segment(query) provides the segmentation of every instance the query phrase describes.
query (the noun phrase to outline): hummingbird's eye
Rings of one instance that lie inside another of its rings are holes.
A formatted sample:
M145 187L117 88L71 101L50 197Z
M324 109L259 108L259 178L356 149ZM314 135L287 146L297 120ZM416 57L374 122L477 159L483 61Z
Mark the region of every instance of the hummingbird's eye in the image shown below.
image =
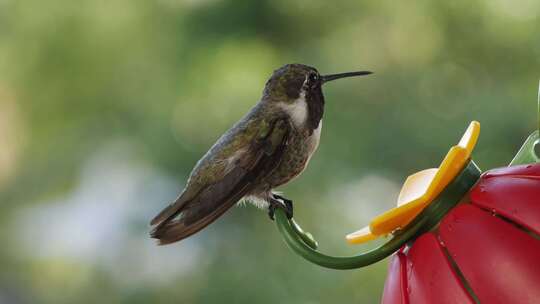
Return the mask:
M319 78L318 74L314 73L313 73L309 75L309 81L312 83L314 83L318 81L319 79Z

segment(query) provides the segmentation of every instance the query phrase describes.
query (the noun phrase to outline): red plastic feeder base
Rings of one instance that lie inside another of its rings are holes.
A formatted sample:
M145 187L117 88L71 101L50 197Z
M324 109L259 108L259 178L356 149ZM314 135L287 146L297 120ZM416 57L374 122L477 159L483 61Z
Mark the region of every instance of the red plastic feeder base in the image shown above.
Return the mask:
M475 303L475 299L481 303L512 303L517 304L540 303L540 163L492 170L485 173L463 201L446 215L437 229L421 236L409 247L403 248L391 258L382 301L383 304L408 303L416 304L427 303Z

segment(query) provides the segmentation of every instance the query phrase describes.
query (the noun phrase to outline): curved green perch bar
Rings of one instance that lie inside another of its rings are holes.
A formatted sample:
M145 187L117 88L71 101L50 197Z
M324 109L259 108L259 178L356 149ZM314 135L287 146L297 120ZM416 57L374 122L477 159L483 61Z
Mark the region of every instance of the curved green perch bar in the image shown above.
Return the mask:
M345 257L336 257L326 255L316 250L318 244L313 237L308 233L303 231L300 227L293 219L289 220L283 210L277 209L275 213L275 222L285 241L290 248L296 253L312 263L325 267L335 269L351 269L363 267L377 262L387 257L395 252L405 244L415 238L419 235L435 227L440 220L451 208L455 206L476 182L480 176L481 172L474 162L471 159L461 172L441 194L427 207L406 227L401 232L397 232L388 242L374 249L355 256Z

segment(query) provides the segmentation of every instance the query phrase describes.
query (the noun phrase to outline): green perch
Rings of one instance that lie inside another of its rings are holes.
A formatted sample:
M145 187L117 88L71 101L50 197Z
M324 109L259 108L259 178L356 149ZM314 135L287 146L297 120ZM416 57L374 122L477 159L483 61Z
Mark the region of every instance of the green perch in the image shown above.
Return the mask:
M286 243L293 251L307 260L313 263L327 268L338 269L351 269L363 267L377 262L387 257L396 251L406 243L413 240L418 236L436 226L439 221L451 208L455 206L468 191L476 182L480 176L481 172L474 162L471 160L447 188L406 227L402 231L396 232L394 236L384 244L374 249L355 256L345 257L337 257L326 255L316 250L317 248L317 242L310 233L303 231L300 227L293 219L289 220L283 210L277 209L275 214L276 224Z

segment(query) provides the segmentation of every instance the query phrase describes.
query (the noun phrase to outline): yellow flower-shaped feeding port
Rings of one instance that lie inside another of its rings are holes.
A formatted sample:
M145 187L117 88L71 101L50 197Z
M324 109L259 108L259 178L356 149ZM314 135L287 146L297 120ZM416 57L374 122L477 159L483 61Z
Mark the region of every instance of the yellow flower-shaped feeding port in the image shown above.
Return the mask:
M480 133L480 124L474 120L470 124L458 144L452 147L447 154L438 168L427 169L409 176L404 183L398 198L397 207L390 210L372 219L369 225L358 231L350 234L346 236L347 242L351 244L361 244L391 233L396 230L404 228L408 224L426 207L430 204L459 173L469 160Z

